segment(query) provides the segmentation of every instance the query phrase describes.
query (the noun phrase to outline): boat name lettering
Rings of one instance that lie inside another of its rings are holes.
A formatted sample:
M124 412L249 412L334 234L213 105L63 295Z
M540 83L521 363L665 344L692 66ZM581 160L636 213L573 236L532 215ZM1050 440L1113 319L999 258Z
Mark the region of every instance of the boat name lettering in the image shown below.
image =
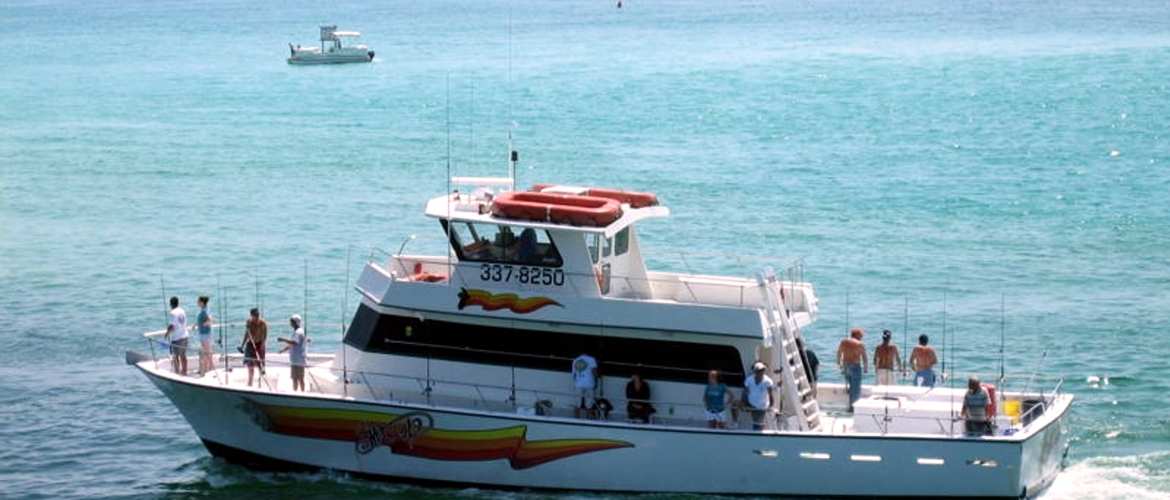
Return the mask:
M564 270L546 268L535 266L518 266L495 264L482 264L481 269L480 279L484 281L503 282L515 282L523 284L554 286L564 286Z
M357 438L355 442L356 451L360 454L368 454L381 444L392 450L395 445L403 445L408 449L413 447L414 440L433 427L433 419L429 414L418 412L412 412L398 417L389 422L366 422L359 428Z

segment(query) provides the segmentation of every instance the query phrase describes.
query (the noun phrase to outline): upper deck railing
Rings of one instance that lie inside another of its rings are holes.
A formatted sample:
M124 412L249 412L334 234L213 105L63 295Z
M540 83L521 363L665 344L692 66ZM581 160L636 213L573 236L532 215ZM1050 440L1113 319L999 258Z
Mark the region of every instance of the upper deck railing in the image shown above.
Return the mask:
M600 295L611 298L642 300L668 300L682 303L747 308L756 308L764 306L760 285L754 277L736 277L705 274L656 271L648 271L645 276L611 275L606 276L595 273L570 272L557 269L558 279L563 278L563 283L574 295L587 296ZM463 284L476 282L476 276L467 268L502 267L504 272L530 266L461 262L437 256L401 255L376 248L371 250L369 263L379 266L396 282L408 282L420 271L429 275L444 278L436 284L444 284L452 274ZM776 273L781 280L780 293L789 311L796 312L807 312L815 318L815 295L811 284L805 281L805 265L803 259L796 259ZM508 280L492 281L493 290L531 290L534 286ZM609 281L609 286L602 287L602 281Z

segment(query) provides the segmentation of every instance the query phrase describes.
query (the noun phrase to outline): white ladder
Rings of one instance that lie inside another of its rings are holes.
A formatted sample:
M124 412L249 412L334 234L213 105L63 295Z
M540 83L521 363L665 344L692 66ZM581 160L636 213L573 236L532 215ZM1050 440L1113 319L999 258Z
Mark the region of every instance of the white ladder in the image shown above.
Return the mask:
M767 330L765 336L765 345L778 343L780 347L780 369L782 380L782 395L789 408L796 408L800 430L816 430L820 426L821 414L814 390L808 378L802 353L797 342L798 328L783 300L783 289L772 268L768 267L759 273L757 279L763 299Z

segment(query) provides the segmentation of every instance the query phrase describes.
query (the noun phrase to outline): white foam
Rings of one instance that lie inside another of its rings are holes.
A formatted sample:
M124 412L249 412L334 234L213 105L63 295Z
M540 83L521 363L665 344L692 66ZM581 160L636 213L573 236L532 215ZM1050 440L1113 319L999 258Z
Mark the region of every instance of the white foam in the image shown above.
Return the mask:
M1164 466L1170 459L1170 452L1159 452L1150 454L1120 457L1095 457L1076 463L1061 473L1051 487L1040 497L1046 500L1076 499L1081 500L1098 500L1112 499L1143 500L1148 499L1165 500L1170 497L1170 473Z

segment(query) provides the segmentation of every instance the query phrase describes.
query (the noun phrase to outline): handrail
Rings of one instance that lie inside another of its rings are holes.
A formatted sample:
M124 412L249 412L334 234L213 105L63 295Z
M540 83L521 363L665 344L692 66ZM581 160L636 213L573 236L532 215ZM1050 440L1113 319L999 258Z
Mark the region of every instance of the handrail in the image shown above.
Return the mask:
M378 386L369 379L378 377L416 382L421 387L434 387L444 385L473 389L481 402L488 403L494 401L486 396L483 390L496 391L505 397L497 402L517 408L521 406L511 394L526 393L533 395L534 403L546 398L575 399L580 394L565 391L520 387L509 385L468 382L443 378L427 377L369 370L348 370L347 373L358 375L349 382L360 380L375 400L396 399L392 391L383 396L378 394ZM693 402L629 398L619 395L608 397L616 411L621 403L639 402L648 403L659 409L668 407L698 409L705 409L706 404ZM898 420L911 420L932 421L938 423L941 434L952 437L964 437L966 433L948 431L948 423L962 421L962 416L949 418L928 416L898 415ZM339 372L338 367L330 365L334 359L330 358L328 362L307 365L306 373L312 377L311 387L315 386L315 393L331 394L324 390L321 382L312 376L312 369L327 369L333 372ZM795 416L799 417L799 409L786 408L778 401L769 411L769 421ZM653 418L699 423L704 422L700 412L694 411L688 414L664 416L660 415ZM741 412L741 418L748 411L736 397L728 409ZM272 366L294 366L289 361L270 359L265 362ZM434 406L433 396L424 389L418 394L426 399L426 404ZM1037 406L1020 416L1021 420L1042 407ZM878 422L882 435L891 433ZM239 358L243 355L224 353L230 358ZM310 358L325 358L329 355L310 355ZM838 430L834 427L829 429L830 434L838 434ZM1051 393L1055 394L1060 389L1058 384ZM871 418L880 419L882 415L872 415ZM452 394L453 398L465 397ZM270 385L267 390L276 390ZM332 393L338 397L342 394Z
M386 339L384 343L409 346L424 347L429 349L479 353L480 354L497 354L541 360L563 361L567 364L572 362L575 358L553 355L544 355L495 350L479 349L468 347L450 346L407 341ZM704 375L710 371L709 369L701 369L665 366L650 364L599 360L600 365L620 366L646 370L659 370L671 372L687 372ZM744 375L742 373L730 375ZM605 376L603 370L601 376Z
M682 303L689 303L744 307L750 304L757 308L758 299L744 293L744 289L754 289L760 286L754 278L746 277L650 270L646 276L611 275L609 280L625 282L627 289L636 289L635 285L644 284L653 291L647 298L672 300ZM464 283L474 283L464 274L465 268L485 265L496 266L509 266L515 269L541 266L518 263L512 264L466 261L448 261L438 256L406 255L394 255L378 248L374 253L388 257L387 266L403 269L403 275L394 274L395 281L410 281L405 261L413 261L444 268L447 276L459 275ZM811 304L798 292L812 288L810 283L779 280L785 291L783 298L786 307L795 312L809 312ZM581 294L577 282L594 282L597 276L591 272L579 272L557 269L558 273L566 278L564 286L571 287L574 293ZM506 290L530 290L527 284L506 280L493 283L493 287ZM788 277L803 277L803 261L797 261L796 268L791 267L782 272ZM664 293L664 287L673 287L670 293ZM383 263L371 257L371 262Z

